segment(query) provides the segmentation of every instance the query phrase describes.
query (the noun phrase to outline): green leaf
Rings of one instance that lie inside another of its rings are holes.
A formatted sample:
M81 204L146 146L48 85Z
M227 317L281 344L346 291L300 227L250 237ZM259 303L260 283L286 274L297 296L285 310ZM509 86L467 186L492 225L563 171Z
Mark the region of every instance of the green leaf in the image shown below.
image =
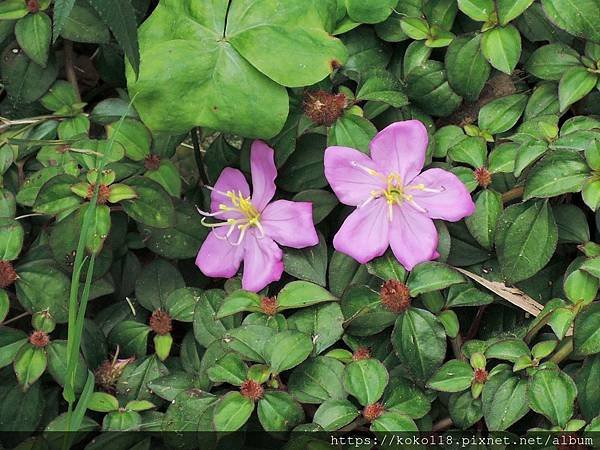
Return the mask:
M568 151L554 151L541 160L530 172L526 181L523 198L527 200L535 197L548 198L571 192L579 192L583 187L584 182L589 174L590 170L583 157L576 152Z
M163 376L167 375L168 370L161 362L156 355L151 355L127 365L117 383L117 394L121 401L127 402L131 400L151 400L154 398L152 392L148 386L151 382Z
M278 432L283 432L288 431L304 421L304 411L301 405L290 396L287 392L277 391L266 391L262 399L259 400L257 410L259 421L265 431Z
M247 368L245 364L240 357L240 356L234 353L229 353L215 362L213 366L208 369L208 375L212 382L223 382L231 384L235 386L240 386L246 378Z
M187 287L183 287L172 291L167 297L164 306L170 317L175 320L183 322L193 322L194 311L196 305L202 298L202 290L195 288Z
M397 4L396 0L345 0L345 4L349 18L355 22L372 24L384 21L393 11Z
M28 14L28 10L27 5L24 1L18 0L4 0L0 6L0 20L6 21L11 20L20 19Z
M323 150L326 146L326 140L323 135L314 134L305 134L297 140L296 149L283 166L280 171L276 181L278 186L287 191L292 192L300 192L307 189L317 189L322 188L328 185L327 181L324 174L324 154Z
M310 337L306 334L295 330L288 330L276 334L265 346L265 353L272 372L277 374L294 367L300 364L309 356L313 349L313 344Z
M42 11L37 13L28 15L18 21L15 27L15 34L17 41L23 50L31 60L43 67L46 67L48 59L52 30L51 32L52 23L51 19Z
M279 293L277 297L280 311L292 308L299 308L308 306L323 302L331 301L335 301L338 299L323 288L313 283L302 281L294 281L287 284Z
M65 22L60 34L64 38L76 42L98 44L108 44L111 38L109 29L91 7L76 3Z
M530 352L528 347L523 340L516 339L507 339L501 340L490 345L485 351L485 356L489 359L494 359L506 360L514 363L523 356L529 356Z
M579 37L591 40L595 42L600 42L600 20L597 3L593 0L580 0L576 2L569 0L542 0L542 6L546 15L554 24L572 34Z
M81 198L74 194L70 187L79 180L72 175L62 174L54 177L47 181L41 188L33 205L34 211L44 214L55 215L76 209L82 201Z
M166 433L165 443L170 447L181 448L189 448L198 444L198 434L200 418L211 413L210 409L214 405L219 398L198 389L191 388L181 392L176 396L168 407L162 421L162 427L161 431Z
M445 65L449 84L455 92L471 102L477 100L490 74L491 68L481 51L481 35L477 34L474 36L463 36L455 38L447 49L445 60Z
M497 12L500 25L504 26L506 24L519 16L532 4L534 0L497 0L496 7Z
M375 359L370 358L364 360L354 361L346 366L343 377L343 382L344 388L347 392L358 400L361 405L365 406L377 402L381 397L389 380L389 375L387 370L381 362Z
M53 25L53 42L56 42L67 20L70 15L75 4L75 0L55 0L54 4Z
M581 355L590 355L600 353L600 303L594 303L581 310L577 316L574 323L574 348L577 353Z
M224 299L223 303L215 317L217 319L221 319L243 311L254 312L260 312L262 311L260 306L261 298L258 294L240 289L234 291Z
M565 274L563 289L567 298L573 303L579 303L588 304L594 300L597 294L600 281L598 279L587 272L582 270L577 269L569 273Z
M484 138L478 136L476 137L468 137L461 140L448 150L448 156L450 160L467 164L474 168L478 168L485 165L487 154L487 146Z
M566 71L575 66L581 66L581 64L578 53L566 44L560 43L555 43L540 47L533 52L525 65L527 71L540 79L558 81Z
M319 404L331 399L338 400L345 399L347 395L343 387L342 380L345 365L336 359L325 356L316 356L318 357L308 359L300 365L295 368L290 375L288 382L288 388L290 393L299 401L303 403L314 403Z
M411 308L404 313L398 316L392 335L392 344L400 360L413 375L425 382L443 362L446 351L446 335L443 327L435 316L426 310Z
M254 401L242 396L239 392L231 391L221 398L216 405L213 416L213 422L215 431L224 432L232 432L241 428L248 420L254 409Z
M328 132L328 146L341 146L353 148L360 150L366 154L368 151L370 142L377 132L377 130L371 122L360 116L347 112L335 122Z
M463 430L471 427L483 417L482 405L481 398L474 399L470 391L460 393L456 393L450 396L448 407L449 412L454 424Z
M491 134L498 134L510 130L516 123L521 116L527 103L528 98L526 94L516 94L499 98L488 103L480 109L478 119L478 124L482 131L486 131Z
M470 216L465 219L466 226L471 234L481 246L487 249L491 249L493 244L495 230L498 218L502 212L503 204L501 195L495 191L486 189L482 191L477 195L475 203L476 207L475 212Z
M248 137L270 138L276 135L284 125L288 111L288 100L285 88L281 84L291 87L311 85L321 80L347 59L347 52L341 42L327 33L333 26L334 2L330 0L323 2L304 0L283 5L269 0L263 0L253 3L249 14L245 2L231 3L225 0L219 0L203 5L199 11L190 7L192 0L187 0L183 3L162 3L140 29L141 64L139 78L128 72L129 88L142 118L151 129L183 132L196 125L230 132ZM180 34L180 30L169 25L182 20L194 29L194 33ZM182 91L187 93L190 102L180 103ZM193 91L187 90L190 82L194 85ZM197 58L189 59L190 52L196 54ZM261 117L260 121L254 120L257 115Z
M185 286L184 280L178 270L173 265L162 259L157 259L144 268L142 275L137 279L135 287L136 297L140 304L148 310L153 311L159 309L165 309L167 304L167 299L172 292Z
M67 340L52 340L47 347L47 357L48 361L47 368L49 373L59 385L64 387L67 380ZM88 366L82 355L78 355L79 363L75 372L73 383L73 388L76 393L81 393L84 389L88 375Z
M569 68L560 79L558 92L559 96L560 110L562 112L566 110L570 105L578 101L591 92L598 82L598 75L587 70L589 69L582 66Z
M124 119L106 126L108 139L112 139L116 142L121 144L125 149L125 155L130 159L136 161L140 161L150 154L151 140L151 135L148 129L140 122L134 119L128 118Z
M558 229L558 236L559 242L566 243L575 243L579 244L587 242L590 240L590 232L587 218L582 210L576 206L571 204L566 204L562 205L556 205L553 210Z
M469 388L473 379L473 370L469 364L463 361L457 360L451 360L446 363L436 371L432 377L428 380L427 385L429 388L444 392L460 392Z
M100 412L106 412L115 411L119 409L119 403L116 397L110 394L103 392L93 392L88 403L87 408L93 411Z
M313 337L314 350L317 355L336 343L340 339L344 333L343 323L344 319L340 306L336 303L327 303L302 309L287 318L288 326L292 329L296 329L308 335Z
M313 422L321 426L326 431L334 431L340 429L354 420L359 414L359 412L356 407L348 400L327 400L321 404L315 413L313 418Z
M200 299L196 304L194 312L193 327L195 338L202 346L207 347L214 341L223 337L227 331L234 328L239 325L240 320L239 316L231 316L216 320L216 314L224 303L225 295L224 291L216 289L212 289L202 293Z
M409 380L403 377L392 377L383 395L384 404L387 410L389 410L404 414L414 419L420 418L426 415L431 408L431 401L425 393Z
M402 91L401 83L393 74L386 70L379 69L375 69L368 73L366 79L361 83L356 95L356 99L363 100L380 101L397 108L404 106L408 104L408 100L406 96Z
M563 428L572 416L574 409L574 404L577 394L577 388L573 380L565 373L557 369L544 369L536 371L529 381L529 402L531 409L545 416L553 425L557 425Z
M448 308L468 306L479 306L489 304L493 302L493 296L487 292L481 290L470 284L464 283L466 284L460 284L454 285L449 288L445 307Z
M430 29L427 21L419 17L408 17L401 20L401 27L403 32L412 39L417 40L422 40L427 38L430 33Z
M514 26L510 24L504 27L497 27L487 31L483 35L481 44L483 54L491 65L495 68L507 74L512 73L521 55L521 38L519 32Z
M21 251L23 245L24 233L23 227L18 221L11 219L4 219L0 218L0 260L11 261L17 259Z
M284 270L289 274L299 279L313 282L321 286L326 286L327 254L327 247L323 237L319 232L319 243L318 245L302 249L296 249L290 248L285 251L283 256Z
M576 375L575 381L577 386L577 390L578 394L577 399L578 404L583 415L588 421L600 414L600 390L597 381L600 376L600 355L595 355L585 359L583 365Z
M412 102L422 109L428 114L438 117L448 116L458 108L462 102L462 98L452 90L445 76L444 66L441 62L430 60L426 60L411 68L406 75L406 92Z
M375 433L380 432L417 432L418 428L414 421L409 417L398 413L394 411L388 411L390 412L385 412L379 417L373 421L369 429Z
M528 398L528 383L526 379L522 379L512 374L512 372L505 370L492 375L489 380L485 383L482 393L482 402L485 421L487 426L490 431L504 431L524 416L529 411Z
M148 325L130 320L124 320L126 321L119 322L113 327L108 337L108 340L111 345L119 345L122 355L127 357L130 356L144 356L147 352L147 342L148 336L151 330Z
M529 278L538 272L548 263L554 252L557 242L557 229L551 209L548 203L544 201L539 201L531 204L525 204L521 207L513 207L507 208L499 220L496 237L496 245L499 261L503 275L509 282L516 282Z
M168 228L175 225L175 210L171 198L161 185L145 177L136 177L127 180L127 185L133 188L137 195L137 199L121 201L124 210L131 218L146 225L156 228Z
M137 23L135 11L132 5L129 1L112 0L87 0L90 5L94 8L104 22L112 31L120 46L123 50L136 75L139 73L140 59L140 51L138 46Z
M341 306L345 320L345 328L349 334L360 336L369 336L380 332L394 324L397 314L390 311L383 306L379 293L366 286L356 285L358 286L350 286L345 290L341 300Z
M445 264L437 262L425 262L416 266L410 274L408 278L407 284L410 290L411 296L415 297L421 294L443 289L455 284L464 283L465 279L461 274L449 266Z
M34 383L36 382L46 369L47 363L47 355L45 349L36 347L30 344L25 344L15 356L14 365L15 374L20 385L26 390Z
M489 20L492 16L495 11L495 6L493 0L458 0L458 8L473 20L484 22Z

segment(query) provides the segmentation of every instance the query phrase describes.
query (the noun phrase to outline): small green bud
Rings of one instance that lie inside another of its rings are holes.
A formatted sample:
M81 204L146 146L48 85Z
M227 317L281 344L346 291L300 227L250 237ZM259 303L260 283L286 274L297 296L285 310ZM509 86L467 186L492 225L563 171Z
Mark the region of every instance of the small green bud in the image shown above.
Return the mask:
M35 330L42 331L46 333L51 333L56 328L56 323L54 319L49 312L50 311L44 311L33 313L31 322L32 326Z

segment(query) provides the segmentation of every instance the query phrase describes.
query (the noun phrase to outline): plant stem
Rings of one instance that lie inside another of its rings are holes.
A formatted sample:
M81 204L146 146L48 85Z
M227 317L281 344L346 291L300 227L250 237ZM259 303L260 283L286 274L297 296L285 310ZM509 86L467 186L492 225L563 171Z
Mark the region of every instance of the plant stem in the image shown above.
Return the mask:
M521 197L522 196L524 191L524 187L522 186L517 186L506 192L502 194L502 199L503 203L506 203Z
M443 431L449 428L453 425L453 420L449 417L445 417L447 418L442 419L434 424L432 427L432 431L435 432Z
M466 359L462 353L461 349L463 342L462 337L459 333L455 338L451 338L450 340L454 355L458 360L462 360L462 361L466 360Z
M479 307L475 317L465 337L466 341L473 339L477 334L479 330L483 316L488 305L484 305Z
M195 158L199 174L201 180L203 185L209 185L209 181L206 173L203 161L198 135L199 130L197 126L190 131L191 138L193 145Z
M73 58L74 54L73 49L73 42L65 38L64 43L64 47L65 69L66 75L68 80L71 84L75 92L78 102L81 102L81 97L79 89L78 82L74 67Z
M549 360L555 363L559 364L566 358L571 354L574 348L573 341L573 337L567 337L563 342L559 348L556 352Z
M10 319L3 322L2 323L3 326L9 325L8 324L18 320L31 314L28 312L24 312Z

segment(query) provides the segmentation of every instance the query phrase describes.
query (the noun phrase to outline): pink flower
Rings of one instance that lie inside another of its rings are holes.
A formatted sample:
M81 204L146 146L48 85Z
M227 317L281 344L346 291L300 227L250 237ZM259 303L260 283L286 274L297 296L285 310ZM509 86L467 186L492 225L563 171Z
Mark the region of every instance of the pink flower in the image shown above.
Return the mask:
M283 271L282 251L277 244L295 248L302 248L318 244L318 238L312 219L312 203L278 200L270 203L276 189L274 181L278 174L274 162L274 150L261 141L253 141L250 160L253 189L252 196L248 184L241 171L231 168L224 169L211 191L211 213L200 211L201 214L223 220L218 223L204 223L213 228L202 245L196 259L196 264L206 276L227 278L235 276L243 260L244 264L242 288L252 291L259 291L272 282L279 280Z
M453 173L437 168L429 169L421 173L425 160L428 141L427 131L423 124L416 120L393 123L377 134L369 144L371 157L355 149L335 146L327 148L325 154L325 175L338 198L344 204L358 207L347 218L333 240L335 249L352 257L360 263L365 263L384 253L390 245L394 255L407 270L411 270L416 264L437 258L438 234L432 219L457 221L473 213L475 206L465 186Z

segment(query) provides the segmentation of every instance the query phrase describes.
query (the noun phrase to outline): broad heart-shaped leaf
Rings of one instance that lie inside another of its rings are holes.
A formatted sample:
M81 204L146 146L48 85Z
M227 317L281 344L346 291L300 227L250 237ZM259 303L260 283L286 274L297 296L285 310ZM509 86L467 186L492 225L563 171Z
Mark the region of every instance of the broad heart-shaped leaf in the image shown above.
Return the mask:
M309 356L313 349L313 344L309 335L295 330L288 330L277 333L274 337L269 340L265 346L265 354L269 363L273 373L279 373L297 366Z
M244 0L238 1L216 0L199 5L193 0L162 0L150 17L139 30L141 61L139 78L129 69L128 76L130 92L141 117L151 129L182 133L196 125L252 137L268 138L275 136L283 126L288 114L288 96L284 86L294 87L315 84L345 62L348 53L342 43L327 33L333 26L336 5L334 1L301 0L292 2L277 0ZM181 103L182 94L189 100Z
M574 325L574 348L578 355L590 355L600 353L600 303L594 303L581 310L582 311L576 317Z
M427 383L427 387L444 392L460 392L469 388L473 378L473 369L468 363L458 360L451 360L446 363L436 371Z
M584 182L589 174L590 170L587 164L581 155L577 152L565 150L558 150L549 154L533 167L527 178L523 197L525 200L536 197L545 198L552 197L571 192L578 192L583 188Z
M343 377L343 384L346 391L358 400L361 405L364 406L377 402L381 397L389 380L389 375L387 370L381 362L372 358L362 360L354 361L346 366Z
M529 403L531 408L535 411L545 416L553 425L557 425L563 428L572 416L574 409L574 404L577 394L577 388L573 380L565 373L557 369L543 369L538 371L530 378L529 385Z
M496 246L498 258L504 277L511 282L521 281L532 276L538 272L548 263L554 252L557 242L557 227L550 206L547 201L536 201L538 202L520 204L507 208L499 220L496 232Z
M259 420L264 430L267 431L281 432L288 431L304 421L304 412L301 406L291 395L286 392L278 391L266 391L262 399L259 400L257 410Z
M473 36L464 36L455 38L450 45L446 53L445 62L446 72L449 84L455 92L470 101L476 101L490 74L491 68L481 51L480 45L481 41L481 34Z
M521 55L521 39L519 31L512 25L508 25L504 27L497 27L487 31L483 35L481 46L483 54L493 67L507 74L511 74L515 67Z
M424 382L428 379L443 362L446 352L446 335L443 327L435 316L428 311L415 308L411 308L397 317L392 336L392 344L400 360L414 376Z
M314 414L313 422L321 426L326 431L334 431L339 429L353 421L359 414L356 406L348 400L343 399L341 400L328 400L322 403Z
M303 403L314 403L318 404L330 399L344 399L347 395L343 387L342 380L344 369L344 364L338 360L327 356L316 356L318 357L308 359L293 370L288 380L288 388L290 393L299 401Z
M547 17L555 24L559 27L576 36L596 42L600 44L600 11L596 0L579 0L576 2L569 0L542 0L542 7Z
M231 391L221 398L216 405L213 416L213 423L215 431L228 432L232 432L237 430L245 424L254 410L254 402L248 398L242 396L239 392Z
M493 375L485 384L482 393L482 400L484 417L489 431L504 431L521 418L529 411L528 400L528 384L526 379L522 379L514 375L508 370L504 370Z

